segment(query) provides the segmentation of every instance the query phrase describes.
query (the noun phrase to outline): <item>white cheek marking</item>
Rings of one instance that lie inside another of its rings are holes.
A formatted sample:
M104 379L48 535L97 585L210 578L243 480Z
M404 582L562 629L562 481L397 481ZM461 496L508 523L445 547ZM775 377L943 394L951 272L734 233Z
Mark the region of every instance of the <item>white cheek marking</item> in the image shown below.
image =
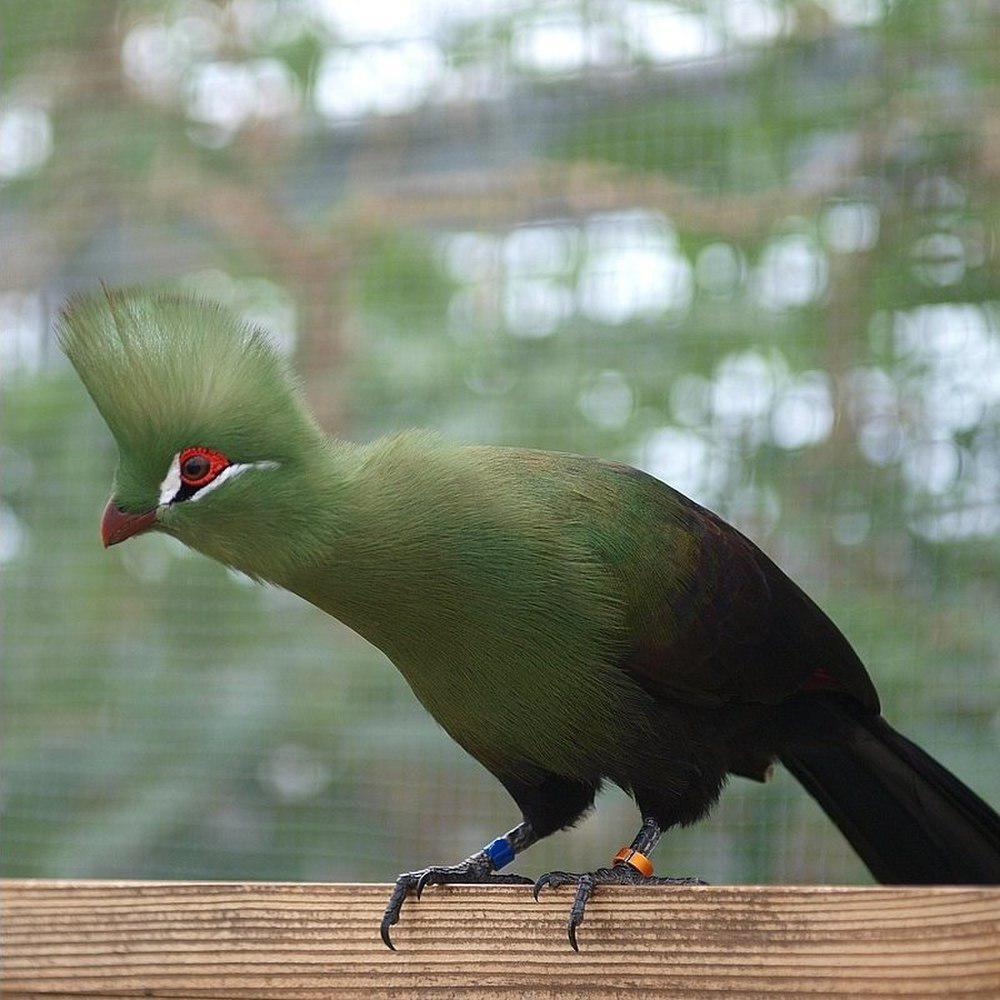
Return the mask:
M226 481L235 477L250 469L274 469L279 467L279 463L272 461L264 461L255 463L246 463L229 465L213 480L188 498L188 503L196 502Z
M179 463L179 452L173 458L173 459L166 475L160 485L160 491L159 504L162 506L169 504L179 490L181 485L181 481Z

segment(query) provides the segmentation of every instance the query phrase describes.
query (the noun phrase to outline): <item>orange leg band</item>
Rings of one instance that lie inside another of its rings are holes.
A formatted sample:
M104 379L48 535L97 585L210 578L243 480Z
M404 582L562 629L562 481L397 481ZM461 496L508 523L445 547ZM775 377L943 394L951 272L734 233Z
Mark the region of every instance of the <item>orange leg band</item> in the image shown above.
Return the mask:
M627 864L636 870L644 877L648 877L652 876L654 869L652 861L643 854L635 850L628 846L623 846L616 854L612 860L613 865Z

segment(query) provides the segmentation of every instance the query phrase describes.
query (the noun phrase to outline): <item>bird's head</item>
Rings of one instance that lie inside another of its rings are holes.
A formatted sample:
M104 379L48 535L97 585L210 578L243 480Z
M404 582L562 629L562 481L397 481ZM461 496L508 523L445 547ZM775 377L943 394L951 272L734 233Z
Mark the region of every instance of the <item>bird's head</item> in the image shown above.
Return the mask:
M113 492L104 512L100 531L106 547L150 529L163 530L212 557L255 573L258 556L281 545L294 520L303 516L302 490L325 438L304 408L295 380L263 334L249 327L222 307L192 298L127 290L72 301L62 315L59 330L61 344L116 440L119 456Z

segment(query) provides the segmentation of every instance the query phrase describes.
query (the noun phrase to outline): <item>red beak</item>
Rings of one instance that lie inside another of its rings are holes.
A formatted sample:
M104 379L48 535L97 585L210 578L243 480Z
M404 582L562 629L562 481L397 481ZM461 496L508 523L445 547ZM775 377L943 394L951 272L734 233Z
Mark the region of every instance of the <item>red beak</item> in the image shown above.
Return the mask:
M103 513L101 521L101 537L105 548L123 541L148 529L154 522L156 518L156 507L143 513L132 513L124 511L117 507L112 499L108 501Z

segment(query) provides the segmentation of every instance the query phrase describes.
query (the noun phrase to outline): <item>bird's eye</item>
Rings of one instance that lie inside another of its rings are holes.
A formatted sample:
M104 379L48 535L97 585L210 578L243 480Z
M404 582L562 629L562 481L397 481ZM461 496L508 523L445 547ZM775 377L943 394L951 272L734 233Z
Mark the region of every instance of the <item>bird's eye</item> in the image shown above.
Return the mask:
M182 467L182 476L186 479L192 481L197 481L203 479L210 470L211 466L209 461L204 455L196 454L186 459Z
M227 457L221 453L208 448L200 447L192 447L184 450L179 457L179 469L182 483L194 487L200 487L215 479L230 463Z

